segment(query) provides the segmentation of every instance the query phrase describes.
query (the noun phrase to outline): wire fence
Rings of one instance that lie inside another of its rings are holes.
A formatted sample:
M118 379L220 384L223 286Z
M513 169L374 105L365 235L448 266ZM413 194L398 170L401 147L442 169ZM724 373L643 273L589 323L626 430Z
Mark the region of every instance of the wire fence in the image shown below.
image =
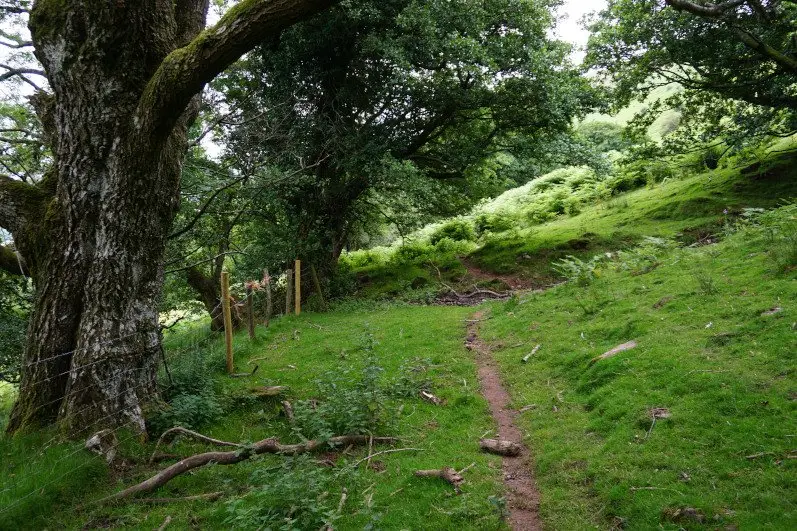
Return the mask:
M113 435L119 446L141 436L140 411L132 417L130 407L122 398L126 395L139 392L160 384L149 377L132 385L128 385L118 391L103 397L101 404L93 403L77 408L59 417L57 425L71 425L94 409L103 408L102 415L77 428L73 427L69 433L71 439L84 441L102 429L108 429ZM0 505L0 515L8 514L11 510L38 494L43 496L52 485L96 461L87 459L54 477L48 477L63 464L73 460L77 455L87 451L83 444L53 461L47 461L47 467L36 467L34 473L8 480L8 485L0 491L0 501L11 491L18 490L20 481L24 479L35 484L29 491L4 505ZM198 349L204 348L217 337L206 330L188 339L187 345L184 339L179 343L170 342L167 336L161 345L169 352L169 359L173 360L181 356L195 355ZM78 388L66 389L60 396L38 405L27 414L34 414L42 409L58 404L93 388L97 384L89 384ZM73 366L67 371L39 380L37 384L77 371L85 370L103 362L120 360L112 355L80 365ZM57 433L40 445L32 458L40 458L53 448L66 442L61 434ZM25 364L25 369L41 363L52 362L81 350L77 349ZM149 371L157 371L157 365L150 364L140 367L129 367L121 369L127 375ZM125 339L129 339L138 333L124 335L96 345L91 348L113 346ZM31 469L31 458L27 457L26 464ZM131 432L126 435L122 434L126 430Z
M125 395L138 394L154 386L169 386L166 378L156 378L162 361L164 375L170 378L168 364L184 356L197 356L218 337L207 328L207 323L203 320L201 328L182 327L179 333L173 333L165 326L153 329L135 331L101 342L27 362L22 365L23 372L35 369L42 364L58 364L63 357L69 361L68 369L26 381L23 377L23 386L19 392L31 392L31 386L50 384L53 380L89 370L93 372L92 378L101 377L102 371L96 369L104 363L114 364L115 375L122 382L122 387L110 394L101 391L101 403L91 403L64 412L64 404L100 385L95 381L73 388L67 383L59 396L51 397L25 413L33 417L44 408L61 408L56 425L70 427L69 439L84 441L102 429L107 429L117 441L117 447L140 436L143 428L141 411L131 411L130 401L124 400ZM37 466L29 461L24 465L33 472L9 481L0 492L0 504L4 502L10 492L19 490L20 478L34 483L28 491L0 507L0 517L38 494L44 496L50 487L96 461L88 458L54 477L51 475L87 449L82 444L53 461L46 461L47 467ZM161 359L151 359L140 367L118 367L125 359L117 347L140 336L148 337L157 332L160 339ZM44 458L51 449L67 442L56 430L55 434L38 447L32 458ZM109 354L78 365L74 363L76 355L93 349L109 350ZM312 274L312 266L305 265L299 269L301 276ZM221 300L210 313L211 317L222 310ZM84 417L92 419L84 425L74 426ZM246 304L246 297L233 304L243 308ZM98 408L102 410L100 417L91 411ZM295 285L286 285L284 289L293 291ZM285 308L285 313L292 313L293 308ZM127 429L131 433L123 434Z

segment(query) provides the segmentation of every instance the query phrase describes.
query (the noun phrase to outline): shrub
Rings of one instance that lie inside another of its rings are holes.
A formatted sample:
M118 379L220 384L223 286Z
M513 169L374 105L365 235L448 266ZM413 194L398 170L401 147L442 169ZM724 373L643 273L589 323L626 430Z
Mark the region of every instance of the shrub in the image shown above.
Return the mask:
M309 455L302 455L294 457L286 457L279 467L259 468L251 475L250 482L253 486L252 491L246 496L232 500L227 503L228 516L224 522L235 528L248 529L293 530L298 529L332 529L339 516L337 506L342 484L352 486L357 480L356 472L350 467L339 469L322 468L317 465Z
M216 368L208 350L192 349L172 359L170 369L171 379L162 383L161 395L163 400L149 417L147 422L149 431L158 434L174 426L178 425L191 429L197 429L218 419L224 412L219 395L216 392L212 376Z
M492 214L483 213L475 217L474 224L475 232L480 237L487 232L502 232L510 229L514 224L514 220L509 216L505 214Z
M325 373L322 378L316 381L317 393L324 400L299 400L294 406L295 423L293 428L300 436L310 439L325 439L337 435L370 434L377 433L389 427L391 419L387 413L387 403L388 395L384 387L379 383L384 370L378 363L374 351L376 343L370 334L366 333L363 337L360 349L366 352L365 365L360 371L352 368L341 369Z
M475 241L476 235L473 226L469 221L462 219L456 219L447 222L433 232L430 238L430 243L435 244L444 238L448 238L455 241Z
M600 275L598 267L605 258L598 254L588 261L584 261L572 255L568 256L552 265L553 270L569 281L581 286L586 286L590 284Z

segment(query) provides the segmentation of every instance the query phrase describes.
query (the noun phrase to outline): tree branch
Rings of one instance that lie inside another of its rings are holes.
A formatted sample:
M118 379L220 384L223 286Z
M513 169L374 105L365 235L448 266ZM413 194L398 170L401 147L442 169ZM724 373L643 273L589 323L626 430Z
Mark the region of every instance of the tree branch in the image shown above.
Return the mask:
M164 59L143 93L138 107L143 131L158 137L168 134L192 97L201 91L205 84L259 43L273 37L291 25L335 4L338 0L244 0L229 10L216 25L202 32L187 45L174 51Z
M733 30L741 42L759 54L774 61L781 67L793 73L797 74L797 59L788 56L782 53L748 32L744 30L734 27Z
M36 187L0 174L0 227L5 229L12 233L18 232L29 218L31 214L41 203L44 197L43 191Z
M334 436L325 441L311 440L296 444L282 444L276 439L270 438L259 441L251 446L228 452L209 452L188 457L168 467L149 479L100 500L96 503L103 503L128 497L136 494L150 492L165 484L175 477L189 471L209 464L230 465L247 460L255 455L268 453L272 454L293 455L310 452L330 446L339 446L363 444L370 442L390 443L395 442L396 438L384 437L370 437L365 435Z
M689 12L696 15L707 18L718 18L724 15L731 9L733 9L745 3L746 0L732 0L716 4L704 4L706 5L697 4L688 0L665 0L666 3L676 9Z
M0 68L2 68L7 71L0 75L0 82L4 81L12 77L22 75L28 74L39 75L45 77L47 76L42 70L38 69L21 67L19 68L4 64L0 64Z

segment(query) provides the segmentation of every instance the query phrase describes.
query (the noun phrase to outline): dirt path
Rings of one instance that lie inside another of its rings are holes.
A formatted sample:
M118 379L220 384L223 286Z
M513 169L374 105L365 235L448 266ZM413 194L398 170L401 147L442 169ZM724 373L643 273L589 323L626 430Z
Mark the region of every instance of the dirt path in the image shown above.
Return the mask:
M523 451L519 457L504 457L502 461L504 479L507 489L507 508L509 512L509 523L512 529L517 531L538 530L542 529L539 517L539 493L536 488L530 453L523 443L522 432L514 425L514 418L518 412L509 409L510 397L501 382L498 367L488 346L479 339L479 322L484 316L484 312L480 311L473 315L467 326L466 348L475 353L478 367L478 374L483 394L488 401L492 415L498 425L499 438L523 445Z

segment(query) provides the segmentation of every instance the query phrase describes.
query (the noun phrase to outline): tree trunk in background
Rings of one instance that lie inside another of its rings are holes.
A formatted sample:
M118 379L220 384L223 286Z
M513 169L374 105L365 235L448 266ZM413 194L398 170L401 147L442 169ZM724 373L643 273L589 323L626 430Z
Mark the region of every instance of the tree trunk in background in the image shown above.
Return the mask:
M54 167L41 185L31 186L0 176L0 226L9 229L35 281L37 294L24 357L20 393L7 428L10 433L59 421L65 432L78 438L103 428L126 426L139 433L144 431L142 404L155 393L156 359L161 349L157 308L163 281L162 263L166 241L178 203L180 174L187 129L197 112L196 95L211 79L249 49L293 23L333 3L327 0L248 0L239 4L214 27L201 33L209 0L148 0L101 2L90 0L36 0L29 17L37 57L45 68L53 95L39 94L33 101L54 153Z
M187 272L187 281L190 287L194 289L197 295L197 300L203 303L211 319L211 331L223 331L224 327L224 319L221 304L221 290L220 285L221 269L212 277L208 277L196 268L190 268ZM232 316L233 326L236 330L241 326L241 321L237 312L233 311Z

